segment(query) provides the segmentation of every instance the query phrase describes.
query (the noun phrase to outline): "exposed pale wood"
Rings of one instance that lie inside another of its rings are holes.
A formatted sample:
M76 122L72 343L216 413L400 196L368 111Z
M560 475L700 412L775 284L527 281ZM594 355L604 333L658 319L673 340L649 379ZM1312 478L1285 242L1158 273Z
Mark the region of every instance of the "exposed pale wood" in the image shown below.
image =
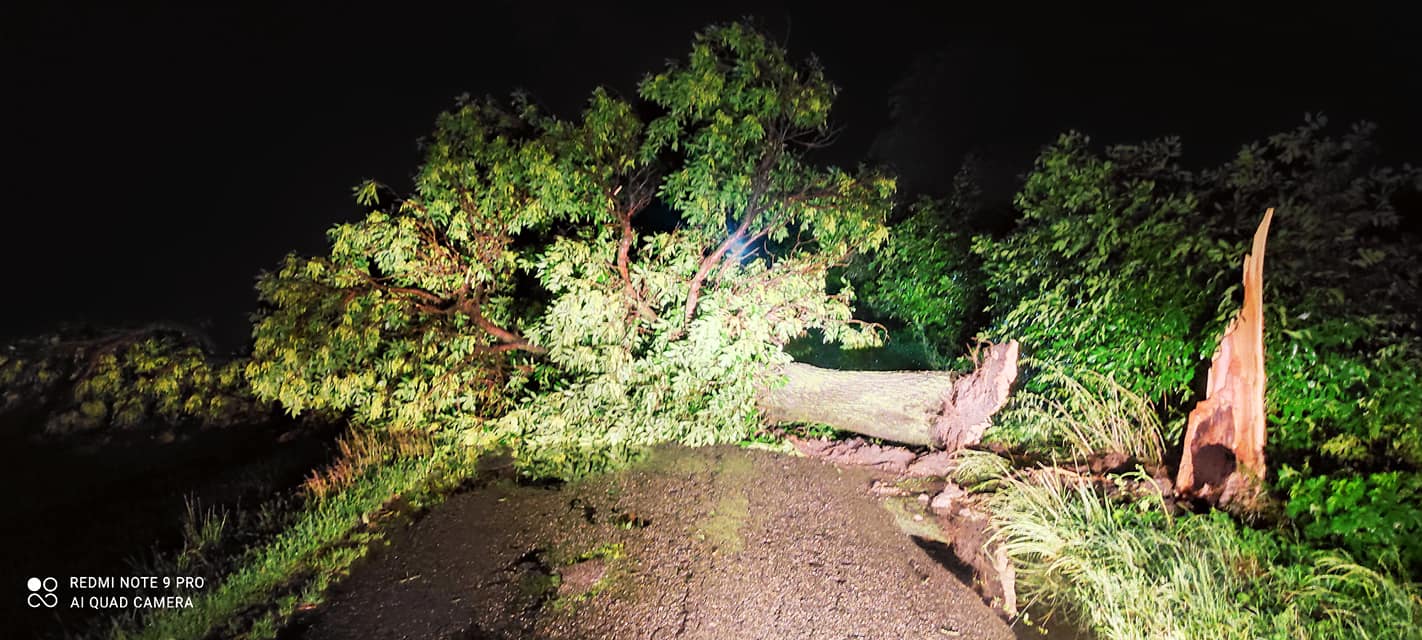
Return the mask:
M1263 331L1263 271L1265 244L1273 212L1272 207L1266 213L1254 237L1252 251L1244 260L1243 279L1244 299L1242 308L1221 340L1209 371L1206 396L1189 415L1182 458L1175 488L1180 494L1204 499L1214 504L1251 512L1263 493L1262 481L1267 471L1264 455L1265 437L1265 381Z
M782 386L770 385L758 397L758 406L769 423L821 423L840 429L895 442L953 450L978 443L993 414L1003 406L1016 375L1018 347L1016 341L985 347L978 369L965 377L938 371L904 371L886 372L830 370L794 362L779 371L785 382Z
M952 451L979 443L985 430L990 424L990 420L1005 404L1017 374L1019 346L1015 340L990 346L979 353L978 365L974 372L956 382L949 397L944 401L944 409L936 423L935 446Z

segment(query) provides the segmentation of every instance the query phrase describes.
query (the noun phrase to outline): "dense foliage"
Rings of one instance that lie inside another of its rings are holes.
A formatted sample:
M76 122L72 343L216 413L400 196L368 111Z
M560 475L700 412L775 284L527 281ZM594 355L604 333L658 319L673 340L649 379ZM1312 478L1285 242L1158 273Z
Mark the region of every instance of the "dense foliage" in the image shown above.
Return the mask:
M474 445L512 447L526 472L569 476L604 467L650 443L673 440L694 444L738 440L754 429L753 393L767 368L785 359L780 346L814 328L829 341L863 345L879 338L851 318L852 288L827 294L827 273L849 256L882 243L893 183L880 175L813 166L803 155L824 142L834 90L814 63L793 64L780 47L743 25L728 25L700 33L688 57L640 83L641 106L595 90L579 120L560 120L516 96L509 104L466 100L439 118L411 195L330 232L331 252L311 259L293 256L258 285L265 308L255 325L255 354L247 371L257 394L297 413L311 409L343 410L371 429L461 430ZM681 221L672 231L643 232L638 219L656 199L673 209ZM372 183L357 192L373 205L383 188Z
M259 421L269 414L268 406L253 398L243 374L245 360L216 358L198 337L179 329L148 328L131 331L96 335L81 333L55 334L17 342L0 350L0 412L38 410L46 414L45 433L56 435L103 430L188 426L219 427Z
M1422 437L1422 390L1417 373L1422 362L1422 297L1422 249L1408 212L1422 187L1422 170L1378 166L1369 125L1333 135L1322 118L1311 118L1301 127L1243 147L1233 159L1211 170L1188 170L1181 165L1181 144L1173 139L1097 151L1082 134L1068 134L1044 150L1014 201L1019 223L1006 235L974 237L971 250L947 258L935 254L959 232L947 225L932 245L921 239L930 234L912 219L896 231L888 246L916 247L901 263L924 263L966 270L949 278L963 283L981 279L989 319L979 328L986 338L1020 338L1029 356L1057 371L1099 371L1155 402L1176 427L1203 382L1203 368L1236 308L1241 257L1265 208L1277 208L1265 259L1266 353L1270 460L1281 472L1276 486L1305 537L1318 544L1347 547L1360 557L1379 563L1396 551L1416 569L1419 556L1418 444ZM943 295L939 317L961 317L965 310ZM1049 375L1028 383L1039 392Z
M1188 188L1189 177L1174 164L1179 146L1170 141L1135 147L1110 149L1104 157L1093 153L1084 136L1071 134L1044 150L1016 199L1019 225L1003 238L976 237L973 251L982 259L992 336L1013 335L1029 346L1032 356L1073 369L1088 368L1119 378L1133 390L1155 399L1187 395L1201 348L1200 329L1213 310L1208 290L1192 284L1192 276L1223 277L1235 245L1220 246L1204 238L1184 239L1196 229L1198 200Z
M858 262L852 271L854 279L860 283L860 293L867 310L906 325L913 337L932 347L956 354L970 336L982 304L976 257L969 252L972 230L970 221L980 206L972 165L966 164L954 179L952 195L942 200L922 198L909 207L907 216L895 224L889 240L866 260Z

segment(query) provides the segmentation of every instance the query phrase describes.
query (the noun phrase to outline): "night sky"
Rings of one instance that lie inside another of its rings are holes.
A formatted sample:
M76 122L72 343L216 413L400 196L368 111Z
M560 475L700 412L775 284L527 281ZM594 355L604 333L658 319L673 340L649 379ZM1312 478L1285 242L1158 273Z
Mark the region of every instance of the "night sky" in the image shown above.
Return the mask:
M52 330L65 321L122 325L162 319L206 327L227 347L241 346L254 302L253 277L289 251L320 252L327 226L359 215L349 190L365 177L405 186L418 161L416 141L459 93L501 96L522 87L555 113L574 114L592 87L602 84L630 97L640 76L687 52L693 32L708 24L752 15L799 58L815 52L842 91L835 118L845 130L830 159L853 165L870 155L902 166L915 189L939 189L969 149L982 154L1001 185L1028 168L1035 150L1069 128L1081 129L1106 144L1179 134L1190 159L1216 163L1240 144L1301 123L1305 112L1323 111L1336 123L1373 119L1390 159L1422 161L1421 31L1412 17L1347 2L1331 13L1295 7L1251 14L1186 5L1177 13L1041 11L1006 2L998 16L943 7L930 11L873 1L856 12L829 11L824 3L672 3L611 7L530 3L472 3L458 12L408 3L368 10L337 3L292 8L90 9L56 3L17 3L0 10L4 223L0 230L0 269L6 275L0 305L0 339ZM913 99L900 122L890 120L890 96L898 85Z

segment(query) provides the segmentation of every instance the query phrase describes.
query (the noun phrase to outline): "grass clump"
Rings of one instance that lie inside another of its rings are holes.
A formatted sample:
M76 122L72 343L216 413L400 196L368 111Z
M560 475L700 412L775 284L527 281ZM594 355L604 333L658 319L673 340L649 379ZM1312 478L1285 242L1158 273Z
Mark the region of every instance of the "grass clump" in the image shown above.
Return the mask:
M1095 454L1115 452L1124 454L1145 465L1159 465L1163 460L1165 431L1157 413L1150 403L1109 376L1089 371L1068 374L1060 366L1033 362L1039 369L1034 375L1032 388L1017 392L998 420L998 424L984 437L1016 449L1048 454L1056 457L1086 459Z
M336 442L339 454L335 462L322 469L315 470L308 476L303 485L308 494L320 500L351 485L367 474L370 469L393 459L416 459L429 456L433 450L433 438L429 433L404 431L382 432L353 430Z
M1232 589L1222 588L1225 568L1235 563L1227 547L1209 538L1218 532L1193 519L1173 523L1165 510L1145 501L1118 505L1097 496L1088 484L1071 485L1058 474L1044 471L1025 478L1011 478L990 504L996 531L995 539L1016 565L1021 596L1052 609L1064 608L1103 638L1173 638L1214 637L1240 630Z
M992 452L972 449L962 449L954 454L954 465L951 477L957 483L973 493L998 488L1002 480L1012 473L1011 461Z
M1159 497L1118 504L1087 484L1073 484L1058 473L1040 472L1010 479L991 501L995 539L1016 565L1021 596L1052 609L1064 609L1103 639L1282 638L1421 638L1422 606L1413 585L1355 563L1344 553L1312 550L1271 533L1241 528L1223 514L1173 516Z

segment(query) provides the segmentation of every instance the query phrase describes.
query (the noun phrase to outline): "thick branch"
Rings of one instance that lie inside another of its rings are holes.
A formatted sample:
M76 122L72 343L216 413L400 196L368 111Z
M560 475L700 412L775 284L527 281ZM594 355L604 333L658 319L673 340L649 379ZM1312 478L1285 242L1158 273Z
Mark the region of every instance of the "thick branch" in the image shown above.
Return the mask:
M691 281L685 306L683 322L683 329L689 326L694 316L699 301L701 289L708 275L738 240L743 237L754 215L754 210L748 210L747 214L736 231L727 237L712 254L703 259L697 272Z
M479 296L466 298L459 304L459 308L477 326L497 339L509 350L521 350L540 355L547 353L547 349L529 342L523 337L514 332L499 326L483 315L480 309Z
M378 282L371 278L370 282L374 287L384 292L412 296L424 301L428 304L438 307L446 307L450 304L446 299L426 290L414 287L402 287L385 285Z
M547 352L545 348L529 343L521 336L497 325L482 315L476 307L464 311L477 326L493 336L502 343L511 348L523 350L538 354L543 354Z
M484 316L480 310L480 301L481 293L472 293L467 284L458 291L453 298L445 298L421 288L384 285L366 273L367 281L372 287L385 292L413 297L421 302L416 302L415 307L418 311L436 315L446 315L457 312L462 313L471 319L476 325L502 344L489 348L495 352L514 350L521 350L540 355L548 352L545 348L529 343L526 339L514 332L499 326Z
M635 235L631 219L645 206L646 201L639 198L631 205L619 211L620 235L616 260L616 268L623 282L624 293L639 316L646 320L654 322L658 319L658 315L645 300L641 292L632 281L630 273L630 251Z

